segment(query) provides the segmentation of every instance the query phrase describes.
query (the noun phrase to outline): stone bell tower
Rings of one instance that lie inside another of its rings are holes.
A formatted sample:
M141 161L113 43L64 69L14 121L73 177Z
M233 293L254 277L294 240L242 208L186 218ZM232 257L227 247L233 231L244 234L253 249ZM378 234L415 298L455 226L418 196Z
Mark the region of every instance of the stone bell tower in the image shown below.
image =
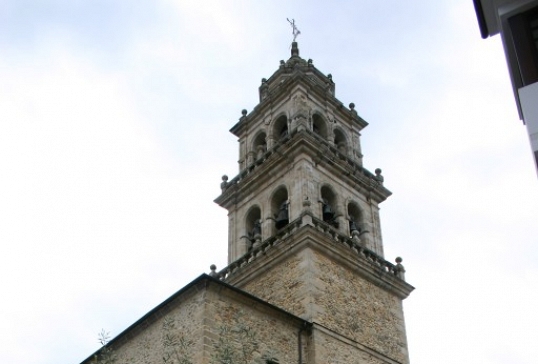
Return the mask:
M392 194L384 185L380 169L373 174L363 167L359 132L368 125L358 114L353 103L346 107L335 96L335 85L330 74L326 75L315 68L312 61L300 57L297 43L293 41L290 59L280 62L280 68L268 79L263 78L259 91L259 104L249 113L244 109L239 122L230 130L239 140L239 174L230 180L223 175L222 194L214 201L229 211L228 267L212 274L229 283L312 323L305 340L305 363L409 363L402 302L414 288L404 281L404 270L399 257L394 265L384 258L378 205Z

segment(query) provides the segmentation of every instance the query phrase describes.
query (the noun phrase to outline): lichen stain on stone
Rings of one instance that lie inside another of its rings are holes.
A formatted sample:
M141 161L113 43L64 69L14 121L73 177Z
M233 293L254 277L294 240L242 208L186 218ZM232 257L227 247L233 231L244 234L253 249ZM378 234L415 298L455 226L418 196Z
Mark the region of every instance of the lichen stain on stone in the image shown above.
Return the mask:
M404 340L398 327L404 325L394 313L393 307L395 303L395 298L380 288L356 276L353 272L337 264L320 254L316 253L316 266L320 274L319 280L325 283L324 294L316 298L317 303L323 308L320 323L384 354L398 361L405 362L406 358L402 353L401 347Z

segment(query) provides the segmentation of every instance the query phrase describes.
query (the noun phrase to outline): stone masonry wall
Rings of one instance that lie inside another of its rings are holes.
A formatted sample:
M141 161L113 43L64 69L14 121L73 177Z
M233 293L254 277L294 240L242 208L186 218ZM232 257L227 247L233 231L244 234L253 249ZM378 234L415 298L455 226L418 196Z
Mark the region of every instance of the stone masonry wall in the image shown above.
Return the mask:
M315 266L318 271L317 280L318 294L314 295L315 303L319 310L319 317L314 318L316 322L338 333L397 361L403 363L408 363L407 347L402 307L402 303L398 298L364 279L349 269L316 252L315 257Z
M306 319L308 314L305 305L310 296L306 290L306 286L305 277L307 269L305 262L304 256L293 255L283 262L279 264L263 274L263 277L259 277L238 288L240 288L277 306L295 315Z
M291 256L283 262L275 265L264 274L240 287L250 293L305 319L321 325L345 337L350 339L400 363L408 363L408 355L402 304L399 298L365 279L356 271L334 260L314 249L304 249Z
M204 297L203 292L188 292L185 296L171 307L160 310L158 319L141 323L138 329L133 330L119 341L115 343L111 350L107 351L99 357L95 358L95 364L155 364L159 363L174 364L180 363L185 364L201 363L202 357L202 323L204 304Z
M367 352L351 344L340 340L319 330L314 330L312 340L314 344L312 347L316 351L311 355L315 357L315 363L338 364L384 364L388 363L381 358L370 354Z
M193 288L174 300L169 307L160 308L155 315L139 325L117 340L108 348L101 350L101 354L88 362L94 364L265 364L268 359L277 359L280 364L296 364L298 359L297 335L302 322L255 300L212 281ZM306 348L303 348L303 357L306 363Z
M219 364L223 363L244 364L265 364L268 359L277 359L280 364L296 364L298 359L297 336L299 328L298 322L291 322L279 312L275 312L260 303L254 303L246 301L237 301L228 297L226 293L212 292L208 295L205 325L204 364Z

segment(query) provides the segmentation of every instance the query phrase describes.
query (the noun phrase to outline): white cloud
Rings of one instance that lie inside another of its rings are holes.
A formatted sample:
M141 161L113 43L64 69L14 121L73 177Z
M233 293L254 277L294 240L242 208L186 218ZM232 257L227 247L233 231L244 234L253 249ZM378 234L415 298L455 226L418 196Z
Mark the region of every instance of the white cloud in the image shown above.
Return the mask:
M81 336L59 337L45 333L70 330L72 321L94 326L77 311L81 297L99 294L99 307L89 307L84 314L112 306L119 310L120 302L114 303L119 288L140 300L139 286L129 283L133 280L149 288L161 299L179 287L173 276L184 276L183 283L194 277L190 272L207 270L211 261L191 259L182 258L182 252L193 251L204 241L219 240L224 261L226 218L211 206L211 200L218 192L218 178L214 182L211 191L194 194L188 192L205 184L195 182L209 178L204 170L186 171L177 158L166 153L159 144L150 122L140 119L124 74L104 72L91 63L76 57L66 48L44 50L33 60L17 63L10 59L1 59L2 81L0 88L1 107L0 158L4 175L0 197L2 204L0 238L3 243L1 275L13 279L3 279L1 289L11 297L2 304L3 312L11 312L3 321L6 335L2 335L3 347L0 354L6 361L20 361L26 346L20 335L30 324L34 329L29 340L53 347L58 340L81 340ZM211 234L203 236L185 225L202 226L200 209L209 210L208 221L221 220L221 233L218 238ZM47 347L39 347L22 358L23 362L37 362L46 359ZM157 269L169 277L167 284L157 284L146 277ZM182 266L177 267L171 261L163 262L163 255L172 251ZM146 310L159 302L149 299L142 306ZM137 317L128 316L123 326ZM200 251L214 249L206 244ZM109 304L102 301L104 296L111 300ZM85 345L95 346L93 340Z
M114 40L99 48L100 37L87 33L73 21L55 24L53 17L40 19L47 25L32 41L19 40L0 45L0 168L3 174L0 192L0 277L0 289L9 297L0 303L4 328L0 357L3 362L52 363L82 360L97 348L96 334L104 327L115 335L215 262L221 268L226 262L227 212L213 204L222 174L234 175L238 151L234 137L226 132L239 118L241 109L255 106L259 81L277 69L279 60L289 57L290 30L285 17L295 17L303 33L299 38L302 57L313 59L322 72L332 73L337 84L337 96L346 104L352 101L371 124L362 134L366 168L383 167L387 187L395 193L381 207L387 260L402 254L409 282L418 288L405 303L412 363L470 361L506 362L505 358L517 357L521 363L531 363L536 354L530 341L535 316L532 309L537 273L533 266L537 201L534 172L524 128L517 119L499 39L481 41L470 2L432 4L418 17L414 3L403 6L345 3L341 6L284 2L265 5L237 2L165 2L155 4L147 14L121 15L126 31L113 34ZM144 17L140 26L126 26Z

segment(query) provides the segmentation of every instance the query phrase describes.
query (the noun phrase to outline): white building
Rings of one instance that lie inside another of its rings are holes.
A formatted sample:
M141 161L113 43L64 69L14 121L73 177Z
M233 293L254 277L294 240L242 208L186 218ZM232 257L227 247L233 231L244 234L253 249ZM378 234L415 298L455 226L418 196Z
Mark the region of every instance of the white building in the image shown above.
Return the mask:
M538 0L473 0L477 16L481 34L484 39L497 34L501 35L520 119L524 122L527 127L530 142L538 172Z

